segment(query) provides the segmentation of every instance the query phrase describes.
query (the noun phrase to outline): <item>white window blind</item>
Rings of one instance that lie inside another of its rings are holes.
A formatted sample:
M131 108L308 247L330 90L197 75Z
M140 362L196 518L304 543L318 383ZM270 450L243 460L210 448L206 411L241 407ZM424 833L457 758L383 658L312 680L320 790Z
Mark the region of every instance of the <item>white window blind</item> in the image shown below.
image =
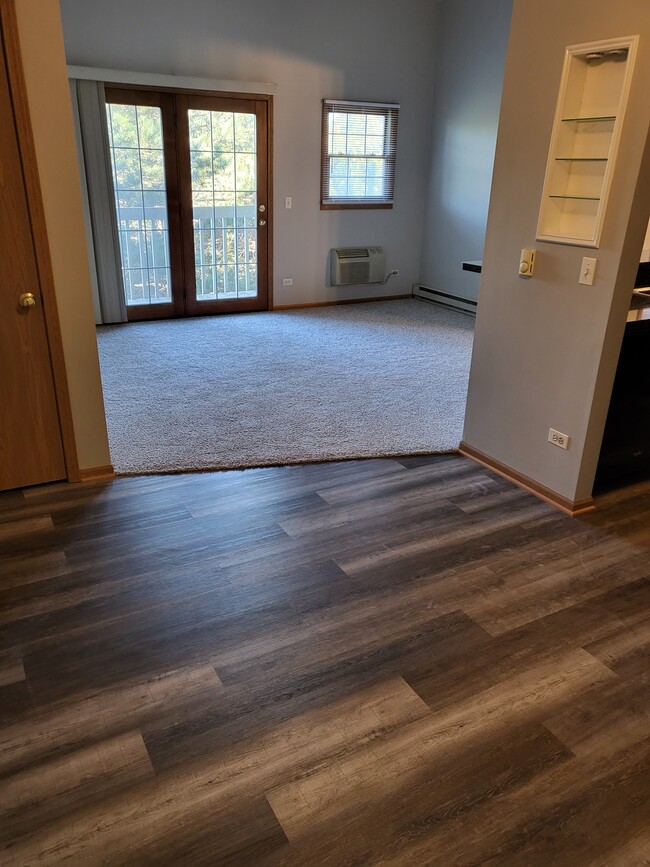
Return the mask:
M326 98L323 102L322 127L321 193L321 208L392 207L394 195L395 171L399 104L331 100Z

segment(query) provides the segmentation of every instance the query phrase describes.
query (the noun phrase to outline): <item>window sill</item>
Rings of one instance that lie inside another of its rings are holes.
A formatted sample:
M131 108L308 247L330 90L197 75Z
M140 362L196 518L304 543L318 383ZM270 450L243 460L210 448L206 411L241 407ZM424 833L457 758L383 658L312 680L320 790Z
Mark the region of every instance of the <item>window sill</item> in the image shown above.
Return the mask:
M320 209L323 210L360 209L393 209L393 203L359 203L361 202L341 203L320 203Z

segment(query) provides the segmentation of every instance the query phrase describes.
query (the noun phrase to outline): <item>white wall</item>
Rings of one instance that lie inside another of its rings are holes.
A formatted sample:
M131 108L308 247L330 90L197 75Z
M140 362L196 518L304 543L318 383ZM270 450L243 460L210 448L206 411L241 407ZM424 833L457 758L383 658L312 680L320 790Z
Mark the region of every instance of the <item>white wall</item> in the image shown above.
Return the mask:
M650 208L650 153L647 142L650 120L650 3L646 0L536 0L515 0L506 68L471 371L464 437L467 444L572 501L587 498L591 491L622 336ZM600 245L598 250L534 241L565 45L637 34L641 36L634 77ZM537 247L536 275L528 280L517 276L519 254L522 247ZM598 257L594 287L577 284L582 256ZM550 426L573 438L567 452L546 442Z
M435 69L432 143L420 275L422 285L473 300L477 297L479 278L477 274L461 270L463 260L482 259L505 60L513 0L441 0L439 14Z
M218 0L137 0L114 0L95 4L85 0L60 0L68 64L248 81L267 81L277 84L274 123L274 304L284 305L409 292L417 278L424 210L425 185L422 181L428 161L437 3L426 0L331 0L327 4L300 0L241 0L237 4ZM346 211L319 211L319 182L321 99L326 97L401 102L395 201L394 210ZM388 270L399 269L402 275L385 286L326 288L328 251L332 246L382 244L386 249ZM293 196L293 209L284 210L284 197ZM294 278L293 287L282 287L283 277Z

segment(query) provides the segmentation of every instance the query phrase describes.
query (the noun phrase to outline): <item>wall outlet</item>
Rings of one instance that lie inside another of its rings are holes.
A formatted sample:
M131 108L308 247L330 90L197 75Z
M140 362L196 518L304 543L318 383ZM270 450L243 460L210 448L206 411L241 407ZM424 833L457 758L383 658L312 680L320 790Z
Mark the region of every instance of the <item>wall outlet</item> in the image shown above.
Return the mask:
M293 284L293 279L291 278L283 278L283 286L292 286Z
M399 277L400 274L399 269L394 269L392 272L393 275L397 277Z
M563 449L568 449L570 440L570 436L551 428L549 430L548 441L553 444Z

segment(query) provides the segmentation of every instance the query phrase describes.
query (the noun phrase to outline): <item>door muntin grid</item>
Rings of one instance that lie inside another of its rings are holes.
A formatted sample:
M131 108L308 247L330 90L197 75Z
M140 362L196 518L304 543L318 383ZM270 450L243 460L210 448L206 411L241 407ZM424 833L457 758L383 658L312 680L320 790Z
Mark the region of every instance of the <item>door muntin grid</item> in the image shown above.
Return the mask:
M114 187L125 301L128 306L172 303L172 297L167 200L163 145L162 116L160 107L110 103L106 104L109 142Z
M189 109L188 114L191 174L192 214L197 302L208 301L253 298L258 296L257 189L256 116L250 113Z

